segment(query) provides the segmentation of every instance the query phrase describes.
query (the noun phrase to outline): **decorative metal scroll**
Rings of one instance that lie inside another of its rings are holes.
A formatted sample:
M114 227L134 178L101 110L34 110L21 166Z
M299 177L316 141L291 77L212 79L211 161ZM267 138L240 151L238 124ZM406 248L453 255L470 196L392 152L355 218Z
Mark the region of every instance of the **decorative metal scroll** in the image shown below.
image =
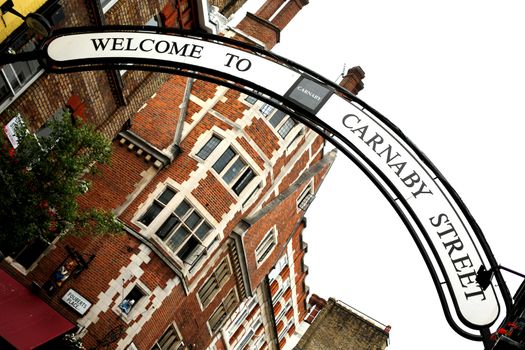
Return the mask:
M457 194L431 162L411 142L397 127L379 113L346 90L309 70L263 49L222 37L147 27L117 27L102 28L73 28L55 32L41 47L40 56L41 63L48 71L57 73L114 68L137 69L167 72L196 77L234 88L266 101L281 109L322 135L359 166L377 186L398 213L414 239L432 276L448 322L455 331L464 337L475 341L483 338L475 332L487 333L487 329L497 320L501 309L498 299L502 295L507 311L512 306L511 298L499 270L495 270L499 291L492 285L484 291L476 281L476 273L482 264L494 268L497 264L480 229Z

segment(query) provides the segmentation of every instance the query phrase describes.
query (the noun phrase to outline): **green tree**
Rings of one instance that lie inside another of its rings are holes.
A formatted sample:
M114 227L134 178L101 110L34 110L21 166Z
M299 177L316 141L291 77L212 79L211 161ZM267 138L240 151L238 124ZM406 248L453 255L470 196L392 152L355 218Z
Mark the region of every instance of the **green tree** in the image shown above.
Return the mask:
M50 243L58 234L65 233L83 234L88 233L106 233L119 232L121 228L113 214L99 209L81 210L76 199L89 189L90 182L86 180L86 175L97 171L97 164L108 163L111 151L110 142L86 123L71 117L66 111L61 118L54 118L47 123L51 133L45 137L37 137L29 132L22 124L15 130L20 143L17 148L13 149L5 134L1 131L0 142L0 249L5 255L13 255L23 247L37 238Z

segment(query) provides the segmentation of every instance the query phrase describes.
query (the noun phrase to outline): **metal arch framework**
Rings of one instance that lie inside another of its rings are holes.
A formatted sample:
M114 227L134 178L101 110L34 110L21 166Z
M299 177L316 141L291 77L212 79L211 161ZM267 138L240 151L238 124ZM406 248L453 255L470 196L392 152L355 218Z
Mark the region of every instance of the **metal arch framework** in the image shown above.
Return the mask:
M447 322L460 335L471 340L482 341L500 314L499 297L503 298L507 314L512 309L512 299L499 269L494 269L499 290L492 285L483 291L475 281L476 272L481 265L497 267L497 262L481 230L456 192L426 156L393 124L381 114L351 93L310 70L264 49L223 37L155 27L113 26L100 28L71 28L57 31L43 43L38 51L9 58L11 62L38 58L47 72L58 73L109 69L148 70L190 76L232 88L256 97L282 110L309 127L329 141L356 164L380 190L401 218L414 240L428 268L440 299Z

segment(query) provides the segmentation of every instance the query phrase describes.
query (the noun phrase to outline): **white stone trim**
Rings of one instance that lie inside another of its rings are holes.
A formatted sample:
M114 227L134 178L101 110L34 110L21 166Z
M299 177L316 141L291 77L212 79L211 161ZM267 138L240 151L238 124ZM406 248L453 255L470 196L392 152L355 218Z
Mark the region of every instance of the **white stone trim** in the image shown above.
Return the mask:
M117 349L124 349L134 338L141 331L144 326L151 318L155 312L159 309L166 298L171 294L173 290L179 283L179 278L175 278L168 280L165 288L161 288L158 285L150 294L153 295L152 304L148 309L141 313L142 317L139 321L132 324L126 331L126 336L118 342ZM180 336L180 334L175 324L174 325L177 332Z
M77 323L81 326L88 328L92 324L98 322L100 313L106 312L116 303L120 304L118 296L121 296L123 292L123 281L129 280L133 278L139 279L144 272L140 266L149 262L151 250L145 244L141 244L138 248L139 252L131 257L130 263L126 266L122 266L117 277L111 280L107 289L98 295L98 299L89 310L84 317L78 319Z

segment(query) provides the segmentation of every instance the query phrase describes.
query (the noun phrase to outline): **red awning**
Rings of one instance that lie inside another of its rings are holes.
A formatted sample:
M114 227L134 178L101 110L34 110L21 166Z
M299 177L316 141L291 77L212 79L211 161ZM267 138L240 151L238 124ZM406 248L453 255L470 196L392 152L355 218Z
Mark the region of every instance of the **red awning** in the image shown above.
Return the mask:
M5 340L18 349L32 349L56 337L61 335L74 328L74 324L68 321L39 298L31 293L28 289L14 279L4 271L0 269L0 336Z

